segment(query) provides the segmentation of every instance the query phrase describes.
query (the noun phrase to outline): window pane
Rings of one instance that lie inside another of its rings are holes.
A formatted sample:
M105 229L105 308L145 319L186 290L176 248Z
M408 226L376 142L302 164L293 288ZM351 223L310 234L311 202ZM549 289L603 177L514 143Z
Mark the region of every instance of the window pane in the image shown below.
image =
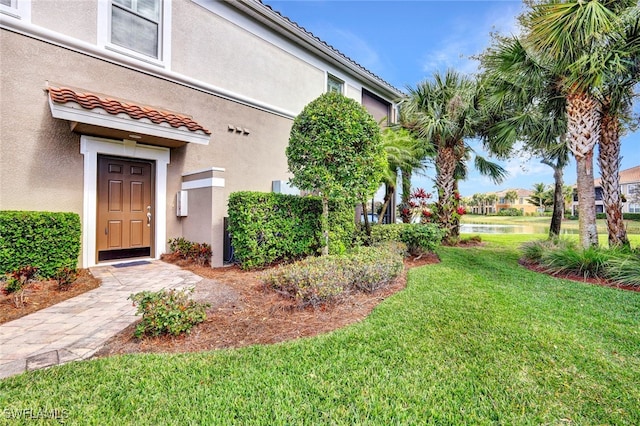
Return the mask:
M130 9L132 8L132 0L113 0L113 3L119 4L126 7Z
M156 22L158 22L159 18L159 6L160 0L137 0L137 6L136 8L138 13L143 16Z
M329 75L328 77L327 90L329 92L335 92L342 93L343 91L343 83L339 80L334 77Z
M156 58L158 57L158 25L148 21L118 7L112 7L111 40L112 43L122 46L143 54Z
M0 0L0 4L10 7L16 7L12 5L12 0Z

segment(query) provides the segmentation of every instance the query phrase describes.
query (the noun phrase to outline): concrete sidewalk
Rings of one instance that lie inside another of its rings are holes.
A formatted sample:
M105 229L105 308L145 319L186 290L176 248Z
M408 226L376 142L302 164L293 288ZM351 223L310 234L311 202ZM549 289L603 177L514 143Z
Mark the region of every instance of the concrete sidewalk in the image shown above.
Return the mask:
M0 325L0 379L24 372L91 357L110 338L140 318L135 315L135 308L127 298L133 293L146 290L155 291L165 288L191 287L203 279L191 272L161 261L147 261L90 268L93 275L102 280L100 287L52 306L7 323Z

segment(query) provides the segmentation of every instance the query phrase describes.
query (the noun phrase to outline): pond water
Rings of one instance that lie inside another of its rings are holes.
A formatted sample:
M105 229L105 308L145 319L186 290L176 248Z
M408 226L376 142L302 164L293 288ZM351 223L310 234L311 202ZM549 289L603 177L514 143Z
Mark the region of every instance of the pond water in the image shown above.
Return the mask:
M488 224L462 224L460 227L460 233L475 234L547 234L549 230L548 225L510 225ZM578 234L578 229L561 229L561 234Z

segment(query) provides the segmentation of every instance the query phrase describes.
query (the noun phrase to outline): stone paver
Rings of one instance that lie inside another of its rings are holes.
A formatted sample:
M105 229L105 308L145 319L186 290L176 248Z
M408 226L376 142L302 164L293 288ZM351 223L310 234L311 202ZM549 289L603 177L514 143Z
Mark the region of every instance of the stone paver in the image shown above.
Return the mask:
M92 275L103 280L100 287L68 300L7 323L0 325L0 379L24 372L91 357L108 339L140 318L134 315L136 309L128 298L130 294L145 290L156 291L165 288L183 288L195 286L202 278L177 266L158 261L151 261L143 264L138 263L131 266L103 266L91 268Z

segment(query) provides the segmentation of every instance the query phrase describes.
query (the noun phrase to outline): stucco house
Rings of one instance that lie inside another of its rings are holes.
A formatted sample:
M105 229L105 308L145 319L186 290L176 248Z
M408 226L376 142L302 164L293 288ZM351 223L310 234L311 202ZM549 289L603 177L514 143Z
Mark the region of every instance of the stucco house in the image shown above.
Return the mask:
M87 267L102 263L159 256L167 250L167 238L180 237L213 245L212 266L223 264L224 221L229 193L241 190L287 190L288 171L285 153L292 121L305 105L326 91L335 90L362 103L378 121L385 117L394 122L397 112L395 102L403 93L258 0L215 1L211 0L0 0L0 210L71 211L81 215L83 238L80 266Z
M620 188L623 200L622 213L640 213L640 165L620 171L619 175ZM605 213L603 198L603 190L600 178L594 180L595 200L596 213ZM577 191L574 190L574 194L572 206L573 215L577 214L579 201L578 203Z
M537 210L536 206L530 204L527 200L534 191L520 188L512 188L495 192L491 192L480 194L476 194L476 200L471 202L467 207L472 214L495 214L505 209L513 208L517 209L524 214L534 214ZM514 201L506 198L508 192L515 191L518 196ZM490 198L486 196L491 196Z

